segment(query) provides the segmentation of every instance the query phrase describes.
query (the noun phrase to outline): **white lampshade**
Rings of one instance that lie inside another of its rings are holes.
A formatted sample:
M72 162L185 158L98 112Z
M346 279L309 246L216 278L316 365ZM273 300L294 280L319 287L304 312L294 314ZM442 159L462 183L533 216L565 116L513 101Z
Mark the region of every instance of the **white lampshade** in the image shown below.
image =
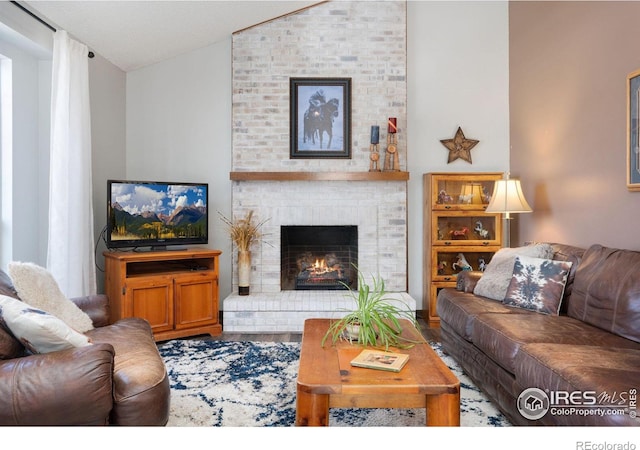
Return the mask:
M523 213L532 212L532 209L526 200L522 191L520 180L516 179L504 179L495 181L494 189L492 197L485 211L491 213L506 213L508 218L508 213Z
M461 199L460 203L475 204L483 204L483 198L482 185L479 183L472 183L470 184L464 184L461 189L460 198Z

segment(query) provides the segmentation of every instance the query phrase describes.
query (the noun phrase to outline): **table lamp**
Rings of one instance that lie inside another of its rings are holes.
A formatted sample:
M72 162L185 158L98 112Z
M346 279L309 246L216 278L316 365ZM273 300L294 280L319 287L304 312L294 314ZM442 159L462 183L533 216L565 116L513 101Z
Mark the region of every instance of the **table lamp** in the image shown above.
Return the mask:
M460 203L475 204L483 204L483 196L482 185L479 183L471 183L469 184L463 184L460 195Z
M506 247L510 247L510 225L511 213L523 213L532 212L532 209L524 197L519 179L509 178L509 173L506 173L504 179L495 181L495 183L492 197L485 211L488 213L500 213L504 214L506 233Z

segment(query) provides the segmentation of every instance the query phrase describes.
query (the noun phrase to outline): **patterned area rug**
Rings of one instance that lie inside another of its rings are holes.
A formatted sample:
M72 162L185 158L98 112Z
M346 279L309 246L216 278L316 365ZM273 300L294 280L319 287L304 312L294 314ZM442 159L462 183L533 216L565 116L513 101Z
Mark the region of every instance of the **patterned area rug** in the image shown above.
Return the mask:
M171 408L168 426L281 427L293 426L295 422L295 407L296 381L300 348L300 343L239 342L184 340L173 340L159 345L159 350L166 364L171 384ZM487 399L448 355L444 355L437 344L434 348L461 381L461 426L509 427L509 422ZM339 427L393 426L423 426L426 420L424 409L330 409L330 426Z

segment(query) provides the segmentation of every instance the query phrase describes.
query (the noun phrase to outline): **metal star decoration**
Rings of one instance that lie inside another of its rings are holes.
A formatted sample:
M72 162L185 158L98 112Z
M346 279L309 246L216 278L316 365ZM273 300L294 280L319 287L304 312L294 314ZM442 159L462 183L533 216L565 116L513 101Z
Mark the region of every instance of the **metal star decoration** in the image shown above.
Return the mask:
M439 141L449 150L448 163L452 162L459 158L471 163L472 163L471 154L470 152L473 147L479 143L479 140L466 139L462 130L459 126L453 139L446 139Z

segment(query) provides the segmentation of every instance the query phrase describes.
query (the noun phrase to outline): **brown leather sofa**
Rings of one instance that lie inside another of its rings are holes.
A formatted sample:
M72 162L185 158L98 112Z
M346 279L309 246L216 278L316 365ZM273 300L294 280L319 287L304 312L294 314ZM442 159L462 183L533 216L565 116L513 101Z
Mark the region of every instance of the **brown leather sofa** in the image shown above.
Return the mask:
M464 370L503 413L516 425L619 426L640 426L638 394L640 387L640 252L610 248L594 245L587 249L553 243L554 259L574 262L563 295L560 315L549 315L504 305L500 302L472 294L481 272L463 272L458 277L457 288L442 289L438 294L437 309L441 322L441 337L444 350L460 363ZM545 399L549 402L521 412L525 401ZM534 415L531 411L539 411L543 416ZM527 398L534 389L536 396Z
M166 369L157 349L149 324L144 320L133 318L120 320L109 325L109 304L106 295L96 295L72 300L92 318L95 328L87 333L93 345L43 354L30 355L8 330L0 324L0 425L14 426L23 425L53 426L72 425L127 425L131 426L166 425L169 413L170 391ZM0 270L0 294L18 298L9 277Z

